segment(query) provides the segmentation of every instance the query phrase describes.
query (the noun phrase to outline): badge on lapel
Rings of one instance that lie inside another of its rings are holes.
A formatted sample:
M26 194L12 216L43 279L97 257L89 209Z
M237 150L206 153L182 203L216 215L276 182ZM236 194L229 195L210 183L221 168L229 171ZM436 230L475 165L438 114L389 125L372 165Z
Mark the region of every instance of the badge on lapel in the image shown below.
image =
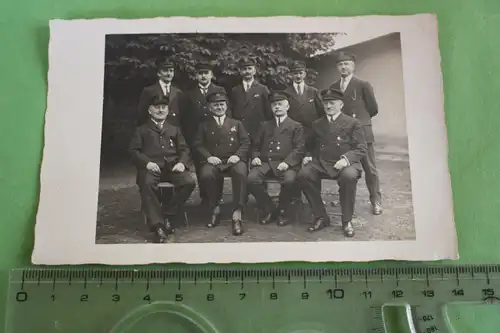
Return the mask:
M174 145L174 143L171 137L169 140L169 143L172 148Z
M315 99L309 99L309 103L312 103L314 100Z
M253 97L255 98L259 97L259 94L254 94Z
M237 132L236 126L232 126L234 127L231 127L230 132Z

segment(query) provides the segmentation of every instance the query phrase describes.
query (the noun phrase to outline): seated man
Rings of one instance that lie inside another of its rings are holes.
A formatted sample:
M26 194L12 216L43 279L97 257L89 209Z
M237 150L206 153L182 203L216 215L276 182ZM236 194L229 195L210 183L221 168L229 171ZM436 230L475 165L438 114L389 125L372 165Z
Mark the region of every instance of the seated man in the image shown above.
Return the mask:
M224 92L214 92L207 95L208 107L213 116L200 124L193 146L201 163L200 182L206 190L209 209L212 215L211 221L206 225L210 228L218 225L220 221L220 209L218 205L222 193L221 180L226 175L230 175L232 180L233 209L232 224L233 235L239 235L243 234L242 211L246 203L247 167L246 163L247 155L250 144L250 139L241 122L226 116L228 99Z
M315 220L308 230L313 231L319 230L330 224L330 220L325 209L318 184L318 180L324 178L337 180L339 186L340 202L342 214L342 227L346 236L350 237L354 236L354 230L351 222L354 210L357 183L361 175L362 169L360 161L366 153L366 145L362 128L359 120L340 113L343 105L342 99L343 95L341 91L335 90L324 90L321 95L326 115L313 122L312 127L311 146L313 150L312 154L307 153L303 161L303 166L297 176L297 180L311 207Z
M154 97L149 108L150 120L137 128L130 144L130 150L133 162L138 168L137 182L139 186L143 210L146 216L147 223L155 234L154 242L163 243L169 234L173 232L172 224L169 218L176 215L188 199L195 187L195 181L186 167L189 160L189 149L179 129L165 121L169 111L168 106L168 98L161 95ZM163 208L163 213L157 184L163 180L172 183L176 188L176 194Z
M288 224L285 213L295 193L299 192L295 183L295 178L304 154L304 144L303 129L301 124L288 117L289 106L287 93L282 92L272 92L270 96L271 108L275 119L261 123L252 151L253 159L251 163L252 167L248 179L249 192L254 196L263 214L259 222L265 225L275 220L280 227ZM279 197L279 204L276 210L264 186L265 177L276 177L282 179L282 184Z

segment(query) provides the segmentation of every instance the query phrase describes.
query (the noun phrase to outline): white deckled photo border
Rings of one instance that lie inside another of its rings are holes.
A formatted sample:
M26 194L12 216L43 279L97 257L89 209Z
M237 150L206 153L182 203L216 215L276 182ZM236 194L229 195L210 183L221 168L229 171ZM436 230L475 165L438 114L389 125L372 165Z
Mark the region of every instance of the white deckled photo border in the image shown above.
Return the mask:
M250 18L231 17L223 18L208 17L204 18L177 17L130 20L114 19L70 20L54 20L50 22L48 90L39 206L36 218L34 247L32 258L34 264L60 265L65 264L100 264L119 265L161 263L244 263L296 261L320 262L341 261L406 260L429 260L458 259L458 246L454 219L450 176L448 166L448 145L445 121L441 64L436 17L431 13L402 16L310 17L272 17ZM402 50L406 116L416 237L414 241L282 242L154 244L95 244L101 138L105 41L106 34L149 33L283 33L334 32L336 31L378 36L394 32L400 32Z

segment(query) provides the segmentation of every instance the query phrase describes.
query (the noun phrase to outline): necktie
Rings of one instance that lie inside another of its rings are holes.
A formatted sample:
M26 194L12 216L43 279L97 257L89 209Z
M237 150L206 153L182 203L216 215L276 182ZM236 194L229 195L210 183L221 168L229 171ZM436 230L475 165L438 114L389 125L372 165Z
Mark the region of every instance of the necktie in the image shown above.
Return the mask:
M217 117L218 121L218 125L221 126L222 126L222 121L221 117L223 116L219 116Z
M279 117L277 117L277 127L279 128L281 124L281 118Z
M344 92L345 92L346 88L346 78L343 77L341 80L341 91Z

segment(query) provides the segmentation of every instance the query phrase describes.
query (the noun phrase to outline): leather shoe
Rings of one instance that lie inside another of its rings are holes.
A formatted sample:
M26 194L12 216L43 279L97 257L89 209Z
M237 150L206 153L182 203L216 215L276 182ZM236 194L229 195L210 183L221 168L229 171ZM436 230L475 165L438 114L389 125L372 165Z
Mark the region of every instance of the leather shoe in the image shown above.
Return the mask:
M279 210L279 213L277 217L277 225L280 226L285 226L289 224L289 221L286 216L284 210Z
M354 228L353 227L351 221L350 221L346 223L343 223L343 231L345 236L348 237L353 237L355 234Z
M375 203L373 206L373 214L376 215L381 215L382 213L382 208L380 204L379 203Z
M171 233L175 232L175 230L169 218L165 218L164 220L165 230L164 230L167 234L171 234Z
M232 223L232 233L234 236L238 236L243 234L243 224L241 220L233 220Z
M330 220L323 217L319 217L321 218L316 218L316 219L313 223L308 229L309 232L312 232L320 230L330 225Z
M165 243L167 239L168 236L166 231L162 228L164 227L160 227L156 229L156 230L153 237L153 243Z
M259 218L259 224L264 225L265 225L269 224L272 220L272 213L270 213L262 212L260 216L262 216L262 218Z
M220 208L218 205L213 211L212 213L211 220L207 225L208 228L212 228L218 226L220 223Z

